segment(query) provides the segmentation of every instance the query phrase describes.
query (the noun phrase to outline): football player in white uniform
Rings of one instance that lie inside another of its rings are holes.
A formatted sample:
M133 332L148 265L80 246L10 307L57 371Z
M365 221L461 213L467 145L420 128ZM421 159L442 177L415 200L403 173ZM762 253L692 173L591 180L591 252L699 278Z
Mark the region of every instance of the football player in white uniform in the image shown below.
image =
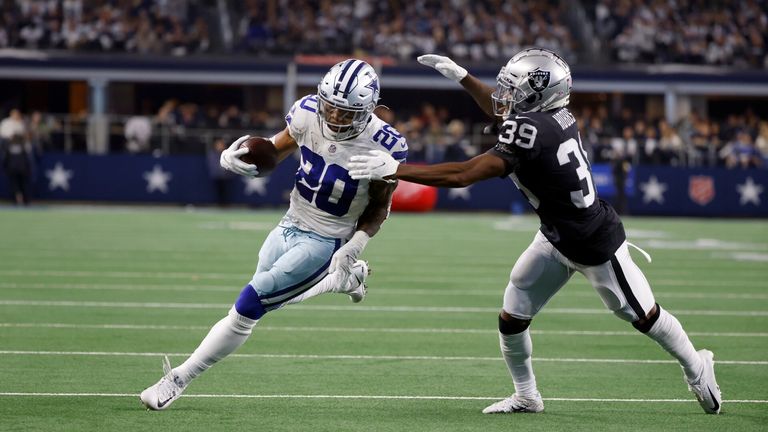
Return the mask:
M178 398L193 379L242 345L264 313L324 292L340 292L350 295L353 301L361 301L365 294L364 282L368 272L367 263L357 260L370 238L376 234L388 215L395 184L351 179L347 167L351 156L377 149L385 151L397 160L404 161L408 150L405 138L373 113L379 98L379 81L375 70L363 60L349 59L333 66L319 84L317 94L308 95L295 102L286 118L287 127L272 138L280 162L298 149L301 155L288 211L260 248L257 270L225 318L216 323L192 355L181 365L172 369L166 356L163 377L141 393L140 400L150 410L164 410ZM248 136L234 142L221 156L221 166L242 176L258 175L258 167L238 159L248 150L239 146Z

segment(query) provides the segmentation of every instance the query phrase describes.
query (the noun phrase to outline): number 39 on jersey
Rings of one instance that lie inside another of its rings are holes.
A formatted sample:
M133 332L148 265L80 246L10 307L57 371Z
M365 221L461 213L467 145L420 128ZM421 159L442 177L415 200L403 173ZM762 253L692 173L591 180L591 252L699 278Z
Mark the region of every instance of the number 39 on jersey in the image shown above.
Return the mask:
M518 127L518 122L513 119L507 119L503 124L500 133L498 137L498 141L507 145L516 145L524 149L532 149L538 132L536 127L527 123L521 123Z

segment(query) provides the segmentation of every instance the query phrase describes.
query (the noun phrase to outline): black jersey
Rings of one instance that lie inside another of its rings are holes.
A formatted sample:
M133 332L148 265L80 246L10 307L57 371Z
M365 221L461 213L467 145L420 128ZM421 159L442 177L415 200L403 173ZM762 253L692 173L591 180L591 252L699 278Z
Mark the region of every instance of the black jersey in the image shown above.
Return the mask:
M511 178L533 207L541 219L541 231L560 252L574 262L587 265L596 265L608 261L625 239L624 227L614 209L607 203L597 197L590 166L582 146L576 122L573 116L566 108L545 112L534 112L511 116L502 124L496 146L488 152L502 158L507 166L507 175Z

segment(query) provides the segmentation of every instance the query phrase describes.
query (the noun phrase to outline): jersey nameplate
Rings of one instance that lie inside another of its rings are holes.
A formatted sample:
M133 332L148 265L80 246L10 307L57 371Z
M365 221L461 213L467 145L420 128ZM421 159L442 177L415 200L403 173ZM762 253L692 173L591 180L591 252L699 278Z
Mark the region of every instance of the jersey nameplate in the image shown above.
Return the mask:
M569 111L565 109L561 109L561 110L555 113L553 117L558 123L561 127L564 130L573 125L576 121L573 115Z

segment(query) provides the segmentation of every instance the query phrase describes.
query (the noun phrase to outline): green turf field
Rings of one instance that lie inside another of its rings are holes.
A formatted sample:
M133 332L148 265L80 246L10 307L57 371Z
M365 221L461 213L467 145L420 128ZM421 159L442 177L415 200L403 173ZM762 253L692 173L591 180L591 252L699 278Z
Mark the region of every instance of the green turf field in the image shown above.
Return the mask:
M232 431L397 431L666 430L739 431L768 430L768 222L747 220L625 219L632 240L654 256L651 265L632 252L654 287L658 302L677 315L697 347L713 349L724 400L723 416L705 415L684 385L680 368L653 342L607 312L581 276L577 274L533 322L534 366L547 411L538 415L481 415L481 408L512 393L511 382L499 352L496 328L498 310L511 266L533 237L537 224L533 217L514 218L501 214L394 215L364 253L373 267L368 298L356 306L342 295L327 295L266 315L246 345L193 383L169 411L151 413L141 408L137 394L161 376L161 353L170 353L172 363L179 364L230 306L255 268L259 246L282 212L231 212L140 209L94 209L73 207L21 211L0 208L0 431Z

